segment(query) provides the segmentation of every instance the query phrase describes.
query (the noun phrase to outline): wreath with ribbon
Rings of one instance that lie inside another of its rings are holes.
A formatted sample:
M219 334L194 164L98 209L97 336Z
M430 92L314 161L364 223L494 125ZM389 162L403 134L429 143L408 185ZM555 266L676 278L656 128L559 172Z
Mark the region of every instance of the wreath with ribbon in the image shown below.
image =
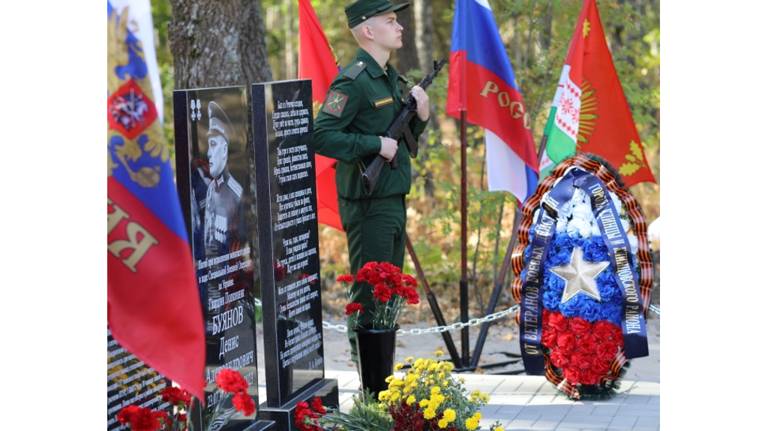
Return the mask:
M626 188L615 170L596 156L579 154L560 163L550 176L541 182L534 194L525 202L512 261L514 274L513 297L521 305L517 317L520 330L520 346L526 373L544 376L569 398L605 397L613 394L631 359L649 355L645 319L653 282L653 262L647 238L647 227L639 204Z

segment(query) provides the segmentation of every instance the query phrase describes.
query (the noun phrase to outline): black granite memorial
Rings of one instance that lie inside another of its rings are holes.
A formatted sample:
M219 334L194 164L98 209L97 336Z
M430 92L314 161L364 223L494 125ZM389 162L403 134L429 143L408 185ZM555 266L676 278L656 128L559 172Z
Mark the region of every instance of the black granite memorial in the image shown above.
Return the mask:
M222 368L238 370L250 384L248 392L258 407L256 328L256 309L254 300L258 295L258 280L257 225L251 176L253 159L253 146L248 133L248 109L245 87L204 88L174 91L174 108L177 185L192 247L206 329L205 409L195 402L190 413L194 430L229 431L273 429L274 423L259 420L259 410L247 417L233 410L230 398L216 388L215 377Z
M322 315L318 245L317 212L314 155L311 145L312 122L311 80L294 80L255 84L251 86L259 233L259 247L264 324L264 352L267 399L259 408L260 417L276 421L279 430L294 430L293 413L297 403L319 396L325 406L338 407L338 386L336 381L324 378Z
M167 411L170 415L172 406L162 400L161 391L169 386L169 381L158 372L148 366L123 347L111 336L111 332L108 329L108 373L107 390L108 402L107 409L108 417L107 425L109 431L128 429L127 426L122 425L118 422L116 417L122 408L132 405L158 410Z

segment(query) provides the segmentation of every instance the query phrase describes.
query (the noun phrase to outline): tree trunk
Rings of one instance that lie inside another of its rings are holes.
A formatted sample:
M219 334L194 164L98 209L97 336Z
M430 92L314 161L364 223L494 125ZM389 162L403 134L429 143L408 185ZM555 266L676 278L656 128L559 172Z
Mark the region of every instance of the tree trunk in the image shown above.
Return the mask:
M552 0L547 1L546 11L543 20L543 27L540 33L539 33L541 48L544 53L548 52L550 48L552 36L553 8Z
M419 67L424 74L432 70L432 62L434 58L433 37L434 29L432 7L430 0L414 0L412 6L414 11L415 37L415 41L419 62Z
M270 80L272 75L267 56L264 26L261 17L261 5L259 1L239 0L171 0L173 15L169 24L169 36L174 63L175 88L179 89L233 85L247 85L251 83Z
M414 19L414 31L416 50L418 54L418 64L415 66L420 69L419 78L433 70L433 61L435 57L433 41L434 31L432 2L429 0L413 0L412 4ZM431 98L431 112L429 125L432 134L436 134L435 145L440 145L441 139L439 126L436 114L439 108L435 103L435 98ZM428 140L429 133L422 133L419 140L419 146L422 150L420 151L419 158L424 163L429 157L428 153L431 151ZM435 185L432 172L427 171L424 173L425 189L425 194L430 197L434 196ZM447 74L447 66L442 73Z
M297 55L295 51L294 44L296 41L296 34L297 32L295 28L297 21L294 17L298 17L298 11L294 9L296 1L289 1L285 3L286 12L283 16L284 34L285 40L284 44L285 48L284 56L285 60L285 74L283 75L283 79L294 79L298 77L297 68Z
M410 71L419 67L419 61L416 42L416 34L414 22L414 8L410 7L398 14L398 20L403 27L403 46L396 51L397 62L396 66L399 72L404 75Z

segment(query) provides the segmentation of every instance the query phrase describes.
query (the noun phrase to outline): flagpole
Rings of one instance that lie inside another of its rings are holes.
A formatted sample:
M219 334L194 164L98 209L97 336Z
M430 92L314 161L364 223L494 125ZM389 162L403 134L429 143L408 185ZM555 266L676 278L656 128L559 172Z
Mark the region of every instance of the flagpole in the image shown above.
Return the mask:
M522 215L521 210L522 204L517 200L515 210L515 216L512 233L500 272L494 283L494 289L485 312L485 316L493 313L497 305L508 272L511 265L511 259L512 253L517 244L517 231L521 221ZM484 322L481 327L475 346L469 368L476 369L478 365L491 323L489 322ZM548 139L548 134L544 133L541 140L538 152L538 164L540 167Z
M468 310L468 291L467 268L467 160L466 111L462 109L461 114L460 123L461 133L460 137L461 141L461 269L460 292L460 317L462 323L467 323L469 319ZM465 327L461 329L462 365L465 366L469 365L469 328Z

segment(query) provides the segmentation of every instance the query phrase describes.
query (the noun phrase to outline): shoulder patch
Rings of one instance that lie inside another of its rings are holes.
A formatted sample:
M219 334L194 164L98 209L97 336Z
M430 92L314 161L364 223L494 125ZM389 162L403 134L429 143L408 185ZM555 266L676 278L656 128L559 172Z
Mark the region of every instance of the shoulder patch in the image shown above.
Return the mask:
M323 105L322 111L337 118L340 118L344 110L344 108L349 98L347 95L337 90L331 90L328 94L325 101Z
M235 194L238 198L241 198L243 190L241 185L233 178L235 177L230 176L227 182L227 184L229 187Z
M356 79L359 74L366 68L366 64L362 61L357 61L348 67L343 71L342 75L349 78L353 80Z

